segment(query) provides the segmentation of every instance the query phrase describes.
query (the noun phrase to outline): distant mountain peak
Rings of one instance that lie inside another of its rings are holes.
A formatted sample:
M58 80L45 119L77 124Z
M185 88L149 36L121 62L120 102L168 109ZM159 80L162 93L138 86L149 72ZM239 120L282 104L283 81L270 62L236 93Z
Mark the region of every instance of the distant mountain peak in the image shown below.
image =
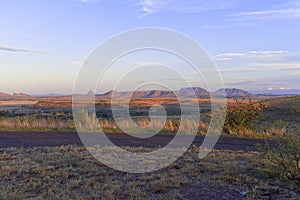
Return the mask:
M0 98L28 98L33 97L27 94L21 93L13 93L12 95L10 94L5 93L1 92L0 93Z
M88 96L95 96L95 93L91 90L85 95Z
M182 96L192 96L197 95L195 96L204 95L209 95L209 92L206 90L200 87L183 87L185 88L181 88L179 91L179 95Z
M13 96L18 97L30 97L30 95L23 93L14 93Z
M215 91L215 94L220 95L224 95L225 93L226 97L230 98L241 97L246 97L253 96L253 94L247 91L241 89L235 88L222 88Z
M0 92L0 97L10 97L11 95L6 93Z
M205 89L200 87L184 87L176 91L166 90L156 90L134 91L123 91L111 90L101 94L95 94L91 89L88 93L84 94L72 94L68 96L78 96L95 97L93 96L108 98L165 98L174 98L177 96L185 98L195 97L193 96L202 97L209 96L211 93ZM220 97L225 95L229 98L250 97L255 95L244 90L236 88L222 88L212 93ZM34 97L27 94L21 93L8 94L6 93L0 92L0 98L4 99L23 98L31 98ZM43 97L48 96L63 96L61 95L52 95L42 95Z

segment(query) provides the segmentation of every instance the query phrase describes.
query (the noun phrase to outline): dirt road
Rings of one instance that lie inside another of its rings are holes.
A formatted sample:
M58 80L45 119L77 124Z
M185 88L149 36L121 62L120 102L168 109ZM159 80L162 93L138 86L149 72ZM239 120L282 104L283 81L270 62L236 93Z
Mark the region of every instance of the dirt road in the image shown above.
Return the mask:
M13 147L21 147L28 148L26 147L49 146L56 146L73 144L82 145L82 143L77 133L75 132L0 132L0 148ZM154 136L146 139L131 137L125 134L113 133L107 134L107 135L111 141L115 144L119 146L132 146L155 147L159 147L164 146L173 139L173 135L169 134L159 134ZM236 150L253 151L257 150L256 145L259 144L263 144L265 141L261 139L256 139L242 138L222 136L218 141L214 149L231 150ZM197 145L201 145L203 141L204 137L202 136L196 136L194 140L193 144ZM182 136L184 140L185 136Z

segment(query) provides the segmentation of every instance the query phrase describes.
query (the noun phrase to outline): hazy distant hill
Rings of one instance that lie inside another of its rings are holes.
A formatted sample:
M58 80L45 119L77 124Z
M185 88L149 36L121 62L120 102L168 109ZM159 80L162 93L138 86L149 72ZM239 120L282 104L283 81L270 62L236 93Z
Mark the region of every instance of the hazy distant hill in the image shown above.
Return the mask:
M204 96L209 96L210 94L206 89L199 87L186 87L180 89L176 91L166 91L158 90L136 91L121 91L111 90L105 93L101 94L96 94L97 97L110 98L163 98L173 98L177 96L175 95L182 97L193 97L195 94L197 97ZM219 89L214 93L221 96L225 91L227 97L229 98L248 97L255 95L247 91L235 88L226 88L224 89ZM93 91L88 93L84 96L89 96L94 95Z
M11 96L18 98L30 98L31 96L27 94L21 93L15 93Z
M216 95L220 95L220 96L224 94L225 91L225 93L227 98L231 98L244 97L249 97L255 95L247 91L235 88L226 88L224 89L220 89L216 91L215 92Z
M123 98L127 97L127 93L128 93L130 92L126 92L126 94L123 92L119 92L115 90L111 90L107 92L102 94L97 94L96 96L108 98L113 98L111 97L118 98Z
M150 90L148 91L133 91L135 92L130 91L126 92L126 91L119 92L114 90L110 90L112 91L106 92L107 93L96 95L98 96L108 98L114 97L115 98L153 98L171 98L175 97L175 94L171 91Z
M112 96L115 98L164 98L173 98L177 96L175 95L178 95L182 97L191 97L194 95L198 96L203 95L209 95L208 91L202 88L198 87L193 87L189 88L183 88L177 91L167 91L157 90L137 91L133 91L135 92L129 91L125 91L119 92L115 90L112 90L105 93L96 95L97 96L107 98L111 98Z
M74 97L78 96L79 97L84 97L88 98L93 96L112 99L112 95L115 98L141 98L139 99L146 98L173 98L177 96L182 97L192 97L195 95L198 97L206 97L210 95L208 91L200 87L186 87L175 91L150 90L144 91L120 91L112 90L102 94L95 94L92 90L85 94L76 94L61 96L57 95L49 95L48 97L65 98L73 96ZM223 89L219 89L213 93L220 96L225 93L228 98L239 98L257 96L247 91L235 88L227 88ZM23 93L13 94L8 94L0 92L0 99L22 99L35 98L39 98L39 96L31 96ZM42 97L47 97L47 95L43 95Z
M205 95L209 95L210 93L206 90L200 87L188 87L186 88L181 88L179 91L179 96L187 97L191 97L195 95L198 96Z
M58 97L69 96L65 94L52 93L48 93L46 94L37 94L32 96L37 97Z
M173 93L175 92L169 91L152 90L148 91L137 91L133 92L133 93L132 97L135 98L173 98L177 96Z
M300 90L298 89L288 89L282 90L278 89L275 89L271 90L257 90L256 89L255 94L258 94L264 96L272 95L279 96L277 95L283 96L300 95Z
M8 98L12 96L12 95L0 92L0 98Z
M19 98L31 98L31 96L27 94L21 93L15 93L11 95L11 94L4 93L0 92L0 98L3 99Z

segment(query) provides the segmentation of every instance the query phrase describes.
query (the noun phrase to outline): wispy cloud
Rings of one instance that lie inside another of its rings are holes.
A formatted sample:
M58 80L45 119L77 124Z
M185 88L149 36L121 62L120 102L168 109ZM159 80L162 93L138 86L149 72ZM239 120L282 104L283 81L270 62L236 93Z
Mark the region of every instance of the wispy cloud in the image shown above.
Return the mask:
M248 27L257 26L263 24L263 21L270 20L296 20L300 19L300 3L296 0L279 0L271 3L263 2L260 0L254 0L250 2L246 0L232 0L230 1L218 0L151 0L127 0L130 2L134 2L134 4L141 13L140 18L158 13L193 14L210 13L216 11L222 11L214 17L219 21L217 22L208 21L208 23L202 25L203 29L212 31L216 31L233 27ZM250 4L256 6L246 6Z
M203 25L203 29L215 31L213 30L219 30L234 27L251 27L261 25L265 22L270 22L267 20L300 20L300 1L288 0L285 1L281 0L277 1L270 4L260 2L260 0L255 0L251 1L251 4L258 4L257 8L255 9L251 6L244 8L244 6L248 4L247 0L241 0L234 6L230 7L226 10L226 14L222 15L222 18L218 20L220 24L207 24ZM237 10L243 10L243 12L237 12ZM236 9L229 9L234 8Z
M254 21L259 20L259 21L263 20L280 19L286 20L287 19L300 19L300 5L299 1L290 0L286 1L285 1L280 4L273 4L273 6L265 9L251 11L238 13L233 15L234 19L234 21Z
M292 71L291 74L292 74L295 72L299 72L300 70L300 63L268 63L270 64L262 63L257 63L257 64L247 67L229 67L222 69L219 70L220 73L239 73L248 72L246 73L253 72L270 72L281 71L283 72Z
M225 53L219 54L211 58L215 61L230 61L234 59L253 59L251 60L258 59L265 59L269 61L272 59L276 59L277 60L281 58L282 56L286 56L289 52L280 50L281 51L251 51L239 53Z
M236 14L235 22L236 21L250 21L257 20L276 19L300 19L300 8L289 8L285 9L278 9L268 10L264 10L249 12L245 12Z
M225 53L219 54L212 58L217 64L220 73L224 75L236 74L248 76L256 74L264 75L265 76L279 74L283 75L288 76L292 75L300 71L300 52L292 52L286 51L280 50L282 51L253 51L233 53Z
M228 86L235 87L243 85L250 85L254 84L258 82L258 80L254 79L252 80L241 80L233 81L229 81L225 84Z
M248 79L244 79L233 81L229 81L231 80L226 81L226 87L236 87L241 88L241 86L246 89L246 88L251 91L258 92L263 92L263 93L267 91L278 91L276 90L287 91L293 89L298 89L297 86L298 85L295 85L291 82L280 79L272 79L272 81L268 80L264 80L253 78L246 78Z
M144 16L159 12L185 13L193 14L194 13L201 13L214 10L221 10L229 8L236 4L239 0L233 0L229 2L228 1L220 0L186 0L182 1L174 0L137 0L139 1L134 1L135 3L140 9L143 12Z
M25 49L23 49L12 47L1 45L0 46L0 50L3 51L18 52L33 52L33 51Z

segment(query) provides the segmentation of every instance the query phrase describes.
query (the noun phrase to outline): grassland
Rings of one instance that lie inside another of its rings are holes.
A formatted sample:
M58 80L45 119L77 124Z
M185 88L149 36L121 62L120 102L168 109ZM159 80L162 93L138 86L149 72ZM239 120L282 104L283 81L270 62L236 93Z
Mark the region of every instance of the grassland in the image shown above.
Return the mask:
M287 132L296 132L300 133L300 96L295 96L293 97L289 97L279 98L268 100L263 101L263 102L266 106L266 107L263 111L261 118L256 122L256 126L260 126L261 129L265 129L265 131L269 131L271 132L273 131L276 135L276 130L278 133L278 131L282 133Z
M38 103L38 101L22 100L21 101L17 100L12 100L14 101L0 101L0 104L1 106L6 105L4 106L11 105L33 105L37 103Z
M85 148L77 146L62 146L58 147L45 147L25 149L21 148L12 148L0 149L0 199L21 199L25 198L42 199L124 199L213 199L222 197L224 199L298 199L300 194L297 186L281 178L270 167L270 160L264 159L257 152L227 151L213 151L207 158L200 160L197 156L199 148L193 147L182 157L174 163L163 169L155 172L143 174L132 174L116 171L103 165L92 157ZM129 150L140 151L149 151L154 149L123 147Z
M44 100L32 105L21 105L9 104L0 106L0 130L5 131L27 131L31 130L38 131L75 131L75 125L73 121L72 110L67 99L60 100L51 99L49 100ZM263 104L264 106L258 118L254 120L252 127L244 127L227 131L227 134L244 137L252 137L267 138L291 132L299 132L300 128L300 96L290 97L276 98L265 100L256 99L252 101L254 105ZM145 99L147 100L136 99L131 102L130 107L130 114L137 124L141 126L147 126L149 119L148 115L150 106L154 104L162 104L165 108L168 116L166 124L158 120L151 121L155 128L163 127L161 133L169 133L176 132L180 123L180 108L174 99ZM114 121L108 100L100 101L96 101L96 115L102 128L106 132L122 132ZM198 134L202 135L206 133L209 125L210 113L210 99L200 99L198 103L200 107L201 122L198 123L192 120L189 123L190 128L186 126L187 132L195 125L199 127ZM230 108L235 108L237 104L234 99L228 99L228 111L233 110ZM245 116L250 116L250 113L246 113L247 107L243 107L234 114L240 116L240 113L245 113ZM195 103L187 98L185 105L191 105ZM241 100L239 106L247 104L248 100ZM123 100L120 100L117 102L122 109ZM129 122L125 119L122 123L126 126ZM235 120L231 126L237 123ZM131 128L127 126L127 131Z
M279 154L265 154L267 148L261 147L261 152L254 152L215 150L202 160L197 157L199 149L195 145L174 163L163 169L155 172L143 174L132 174L116 171L103 165L98 161L82 146L69 145L56 147L4 148L0 149L0 199L130 199L215 199L219 198L230 199L299 199L300 193L299 176L294 176L294 182L282 175L286 170L282 171ZM44 100L34 104L24 104L8 103L0 106L0 130L4 131L11 130L19 130L23 131L38 130L66 131L75 130L71 109L68 100L48 101ZM292 133L299 134L300 114L300 96L265 100L257 99L253 102L253 106L264 104L263 108L250 126L230 133L223 133L243 137L253 137L276 138L283 135L288 135ZM154 103L162 103L168 112L168 120L166 125L159 121L153 122L159 127L164 126L163 132L168 133L176 132L178 125L178 106L174 100L159 99ZM105 102L98 102L96 109L96 115L102 128L107 132L121 132L112 118L109 104ZM150 107L154 101L139 101L133 102L130 113L138 125L145 126L149 123L147 116ZM199 125L199 134L203 134L207 131L210 114L210 100L200 100L199 104L201 109L201 123L191 122L190 126ZM150 151L154 150L140 147L122 147L132 151ZM239 108L247 113L248 101L242 101ZM233 99L228 104L233 111L240 111L235 109L236 103ZM297 156L296 147L288 152L287 156ZM293 161L292 165L299 171L300 167ZM83 121L88 116L83 115ZM187 100L187 104L194 103Z

